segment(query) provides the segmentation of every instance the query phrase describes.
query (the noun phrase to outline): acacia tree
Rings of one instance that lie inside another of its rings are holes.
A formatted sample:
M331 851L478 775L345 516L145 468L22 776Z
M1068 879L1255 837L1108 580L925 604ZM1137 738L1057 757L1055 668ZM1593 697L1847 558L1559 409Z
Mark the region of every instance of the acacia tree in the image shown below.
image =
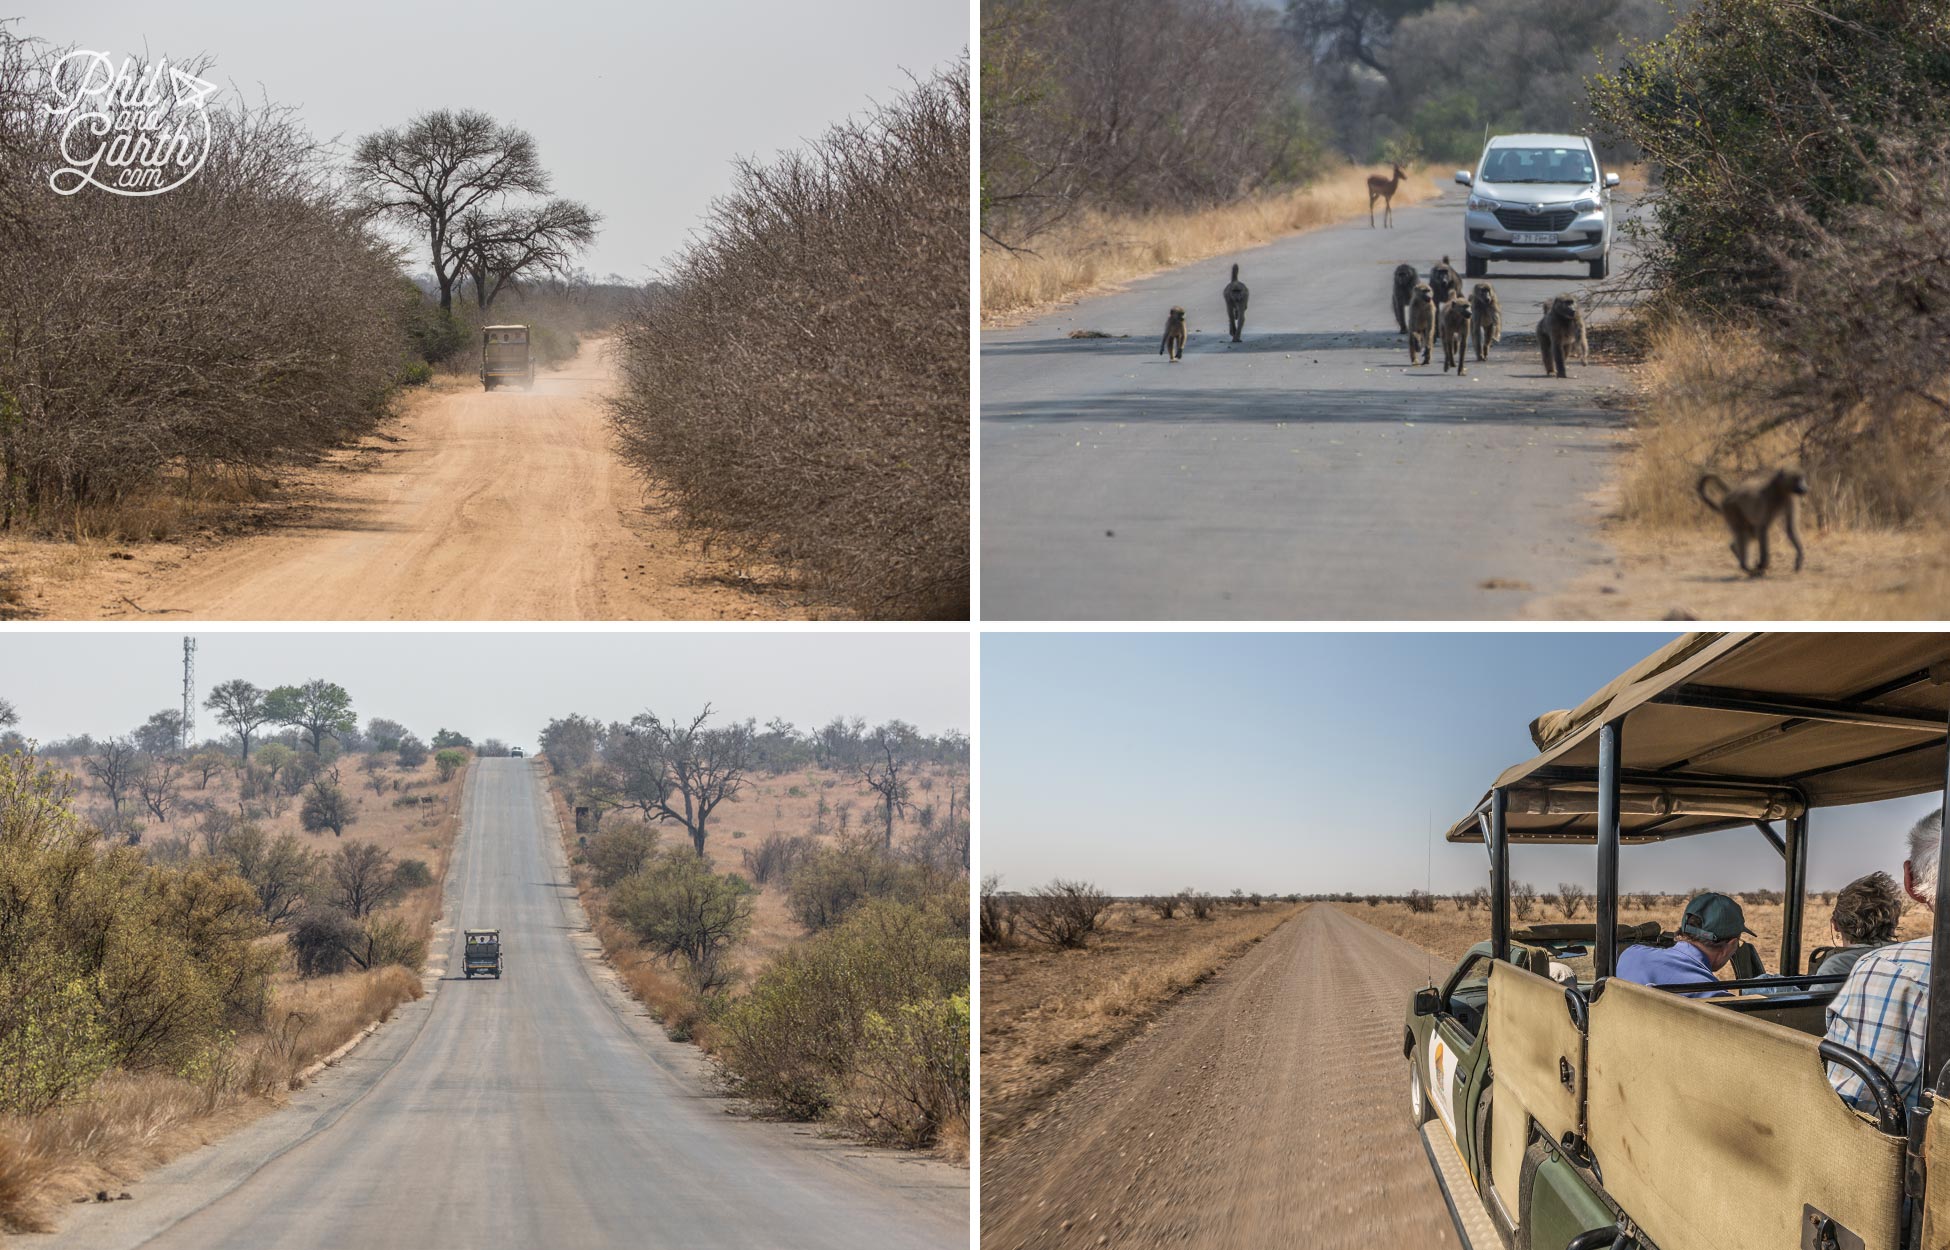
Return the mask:
M250 682L240 679L233 679L213 686L203 705L217 714L220 721L240 738L240 759L249 760L251 739L257 729L275 719L267 709L265 692Z
M619 782L625 801L655 820L680 824L688 833L698 856L704 856L709 822L718 806L744 790L753 755L750 724L735 724L716 729L706 727L713 710L708 704L688 722L665 721L649 711L631 719L619 754L630 762Z
M349 694L339 685L319 679L314 679L297 686L284 686L273 689L265 698L265 708L271 718L288 727L302 730L315 754L322 754L323 740L356 730L357 721Z
M355 918L362 918L391 901L399 889L391 853L372 842L353 841L342 844L329 859L327 866L331 903Z
M125 795L134 778L140 753L134 743L124 736L99 742L95 754L84 760L84 768L104 789L116 815L120 816Z
M457 224L455 248L464 274L473 287L478 308L484 313L504 288L519 289L524 276L535 274L567 275L577 254L594 242L600 217L581 203L557 199L535 206L494 214L476 210L465 213Z
M438 109L419 115L404 125L367 135L356 146L351 179L365 214L409 227L424 237L444 312L451 312L453 290L477 263L490 273L494 264L517 263L543 270L565 260L569 249L587 244L599 218L581 205L553 199L539 209L511 205L513 197L548 194L552 186L529 133L477 110ZM525 228L533 248L518 245ZM546 228L546 243L535 237Z
M903 757L903 736L898 721L895 726L884 726L876 730L872 745L877 757L866 762L860 769L861 778L880 796L885 848L891 852L896 819L908 812L909 783L906 776L907 765Z

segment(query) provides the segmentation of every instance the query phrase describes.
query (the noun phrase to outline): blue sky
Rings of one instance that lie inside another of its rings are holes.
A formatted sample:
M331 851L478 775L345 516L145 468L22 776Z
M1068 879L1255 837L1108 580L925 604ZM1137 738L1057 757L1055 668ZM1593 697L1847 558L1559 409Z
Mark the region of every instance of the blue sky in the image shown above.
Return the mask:
M1452 890L1487 883L1484 848L1443 844L1439 833L1468 810L1502 768L1534 753L1526 727L1542 711L1571 706L1674 634L1528 633L988 634L981 643L981 869L1023 889L1055 876L1082 877L1120 895L1194 887L1289 892ZM1736 830L1623 852L1624 889L1748 888L1780 885L1780 859L1753 830ZM1933 798L1817 812L1811 824L1810 885L1830 889L1875 868L1900 871L1902 835ZM1518 847L1512 875L1544 886L1596 876L1590 849Z

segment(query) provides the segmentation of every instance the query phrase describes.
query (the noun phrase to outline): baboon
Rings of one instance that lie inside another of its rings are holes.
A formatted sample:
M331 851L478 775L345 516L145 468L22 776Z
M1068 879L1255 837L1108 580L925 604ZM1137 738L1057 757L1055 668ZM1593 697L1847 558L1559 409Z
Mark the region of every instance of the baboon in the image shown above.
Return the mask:
M1239 279L1239 264L1232 265L1232 279L1224 288L1223 295L1227 311L1228 327L1233 342L1240 342L1243 329L1244 317L1248 301L1248 288Z
M1577 346L1581 365L1588 362L1588 347L1584 324L1573 295L1560 295L1543 304L1545 314L1538 324L1537 331L1546 376L1567 377L1565 365L1568 348L1573 344Z
M1471 304L1458 293L1441 309L1440 326L1445 359L1444 372L1454 366L1459 377L1464 374L1469 343L1472 314Z
M1406 334L1408 329L1406 311L1418 278L1417 270L1407 262L1396 265L1393 276L1392 303L1393 312L1397 319L1399 331Z
M1376 199L1380 198L1384 204L1383 225L1392 228L1392 196L1405 176L1405 171L1397 164L1392 164L1392 178L1386 178L1379 175L1370 175L1367 179L1367 185L1370 198L1371 228L1375 225L1373 211Z
M1488 346L1495 345L1500 342L1500 309L1496 294L1489 283L1477 283L1470 296L1471 313L1471 330L1475 352L1479 362L1486 359Z
M1408 330L1410 362L1425 364L1429 362L1432 343L1435 331L1436 306L1430 284L1418 281L1413 289L1408 312Z
M1186 339L1185 312L1182 307L1171 307L1159 353L1168 355L1170 361L1175 362L1181 359Z
M1707 473L1697 481L1696 490L1703 502L1721 516L1731 532L1731 547L1742 571L1756 577L1764 575L1769 565L1769 530L1777 517L1783 521L1785 532L1795 551L1795 572L1802 570L1803 550L1796 527L1798 497L1809 492L1806 476L1797 470L1782 469L1747 479L1732 489L1717 474ZM1758 560L1750 569L1747 556L1748 544L1756 539L1758 543ZM1721 493L1717 501L1707 493L1709 484L1716 486Z
M1461 280L1449 262L1449 257L1445 255L1439 263L1432 267L1429 281L1434 293L1435 302L1439 306L1447 303L1453 294L1461 291Z

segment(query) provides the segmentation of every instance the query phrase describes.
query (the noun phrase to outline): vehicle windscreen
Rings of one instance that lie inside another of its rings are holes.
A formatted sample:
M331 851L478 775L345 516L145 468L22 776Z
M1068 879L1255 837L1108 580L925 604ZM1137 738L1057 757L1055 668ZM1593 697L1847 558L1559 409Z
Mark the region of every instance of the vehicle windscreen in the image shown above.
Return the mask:
M1589 151L1582 148L1552 147L1498 147L1487 152L1481 178L1494 183L1569 183L1586 184L1596 181Z

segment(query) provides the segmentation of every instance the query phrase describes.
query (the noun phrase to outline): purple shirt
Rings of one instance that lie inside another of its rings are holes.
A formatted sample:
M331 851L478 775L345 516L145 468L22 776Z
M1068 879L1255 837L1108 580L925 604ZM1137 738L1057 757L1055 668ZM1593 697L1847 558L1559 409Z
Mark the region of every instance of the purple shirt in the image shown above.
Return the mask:
M1619 979L1652 986L1704 982L1716 979L1702 951L1690 942L1676 940L1671 947L1637 944L1627 947L1618 957L1617 975ZM1723 991L1701 991L1685 995L1696 998L1712 998Z

